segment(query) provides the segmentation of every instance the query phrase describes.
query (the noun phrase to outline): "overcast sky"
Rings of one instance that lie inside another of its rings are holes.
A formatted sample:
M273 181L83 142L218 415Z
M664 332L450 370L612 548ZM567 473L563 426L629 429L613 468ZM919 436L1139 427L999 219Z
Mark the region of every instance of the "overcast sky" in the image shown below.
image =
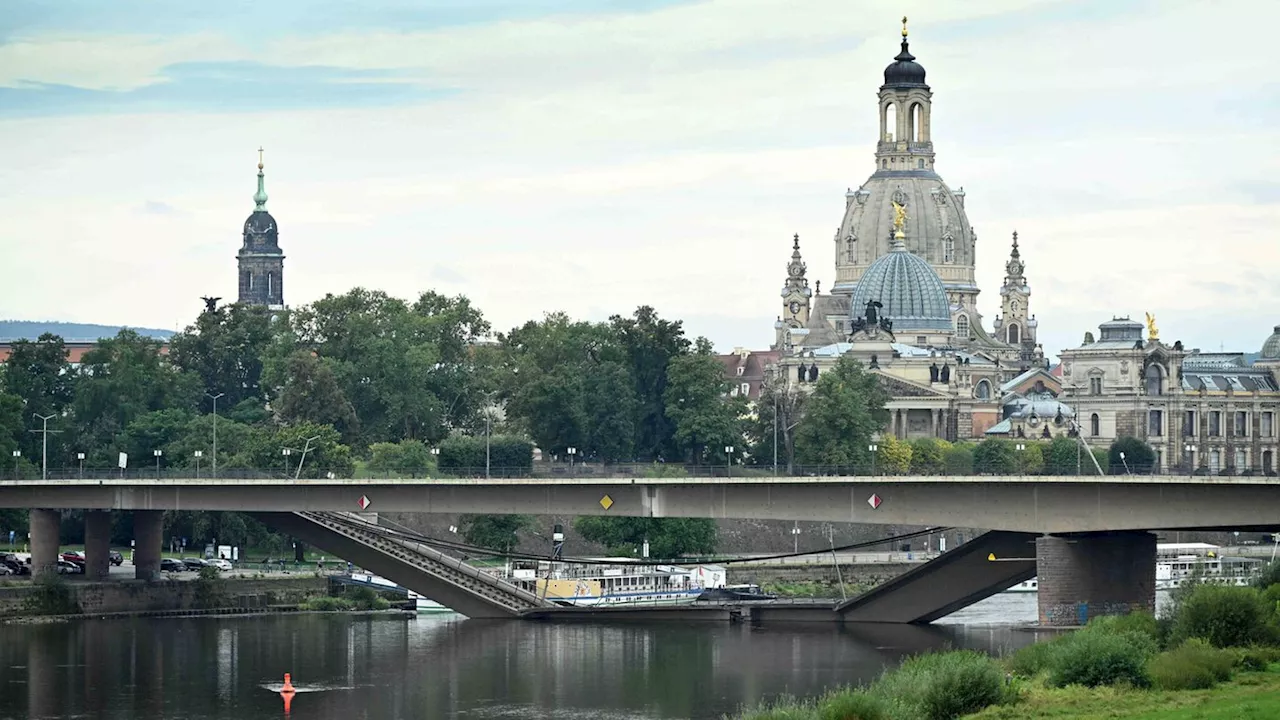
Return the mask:
M898 46L899 18L909 14L913 52L929 72L938 171L953 189L964 187L969 218L978 231L979 306L991 328L1012 230L1018 230L1045 351L1055 353L1115 314L1155 313L1164 339L1203 348L1256 351L1280 319L1280 88L1274 37L1280 1L973 0L962 2L820 0L368 0L171 2L132 0L4 0L0 29L0 318L94 322L172 328L187 325L202 307L199 295L235 296L235 256L253 200L258 145L266 147L268 206L281 227L287 304L297 305L359 285L410 298L426 288L471 297L500 331L555 309L596 320L649 303L723 349L769 347L792 234L799 232L811 277L830 287L844 194L873 172L877 87Z

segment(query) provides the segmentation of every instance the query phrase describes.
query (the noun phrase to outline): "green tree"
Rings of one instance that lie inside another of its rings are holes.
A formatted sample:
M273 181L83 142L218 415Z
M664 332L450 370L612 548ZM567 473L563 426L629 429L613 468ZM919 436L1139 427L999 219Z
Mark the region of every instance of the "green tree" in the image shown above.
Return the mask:
M774 441L776 433L778 463L790 474L795 458L795 435L809 394L789 386L784 382L770 378L762 385L759 398L751 405L752 413L745 419L744 429L748 442L748 455L754 465L772 465L774 460Z
M650 518L583 516L574 521L574 529L587 540L605 545L611 554L632 557L641 557L643 543L647 539L650 546L649 557L657 559L675 559L688 554L706 554L716 551L716 526L714 520L699 518Z
M675 439L675 423L667 414L664 400L667 384L668 365L671 359L688 352L692 344L684 335L682 321L664 321L651 306L640 306L631 317L611 316L610 322L626 355L634 382L637 407L634 449L639 458L650 459L678 457L678 449Z
M988 438L977 444L973 452L973 469L977 474L998 475L1009 475L1018 473L1018 461L1015 448L1010 441L999 438Z
M63 338L45 332L36 341L18 340L12 344L9 358L4 364L4 372L0 379L0 392L17 397L21 403L21 416L14 439L26 458L39 458L42 450L42 437L38 434L24 431L42 427L38 416L62 416L71 406L75 394L74 379ZM64 458L74 438L55 418L49 428L65 431L49 435L49 458ZM6 454L12 463L11 448Z
M1092 462L1086 454L1087 450L1081 447L1079 441L1075 438L1059 436L1054 438L1043 452L1044 460L1044 472L1049 475L1076 475L1080 472L1087 474L1093 474Z
M347 441L358 439L359 425L355 411L339 384L331 367L331 363L303 350L293 352L284 365L283 386L279 389L276 409L281 419L292 423L303 422L335 426Z
M916 475L943 475L947 470L945 458L947 451L951 449L951 444L946 441L935 438L922 438L911 441L911 451L910 473Z
M401 477L431 477L434 473L436 460L425 443L415 440L405 440L398 443L374 443L370 447L371 458L368 466L371 471L382 474L395 474Z
M341 443L341 436L333 426L301 423L278 428L271 432L260 432L250 435L246 446L226 465L229 471L240 468L274 472L275 468L282 467L282 450L286 448L292 449L286 473L308 479L325 478L331 473L336 477L349 478L355 471L350 447Z
M13 457L12 452L19 449L19 438L23 433L23 406L21 398L17 396L0 392L0 469L11 469L17 464L17 459Z
M526 515L500 515L484 514L482 515L463 515L460 519L462 534L467 543L503 552L509 552L519 544L518 533L533 526L533 519Z
M1018 466L1018 473L1025 475L1037 475L1044 472L1045 462L1043 453L1044 447L1041 443L1031 442L1025 444L1024 450L1016 451Z
M202 387L211 394L223 393L218 405L225 410L248 400L261 406L265 394L261 386L264 358L272 341L271 311L265 307L238 303L204 311L184 331L173 336L169 342L169 358L175 367L198 376ZM206 397L200 401L204 410L212 411L212 400Z
M674 424L674 439L683 456L695 464L701 465L708 460L708 453L718 461L726 458L723 448L727 446L742 446L743 431L740 419L746 410L744 399L729 396L723 365L709 354L698 353L675 357L669 362L667 384L663 398L667 416Z
M961 442L954 444L944 452L944 463L947 475L960 476L973 475L975 462L974 455L974 444Z
M906 442L898 440L891 436L885 436L878 443L876 463L877 470L882 474L893 475L906 474L910 469L913 451L912 445Z
M1125 436L1116 439L1110 446L1107 459L1108 465L1103 465L1104 469L1109 468L1109 474L1115 475L1134 474L1147 474L1151 473L1155 463L1155 452L1150 446L1140 439L1130 436Z
M797 456L804 464L861 468L870 468L869 447L871 436L884 428L888 418L884 406L889 398L875 375L866 371L860 362L844 356L830 369L821 375L807 402L804 416L797 430Z
M485 437L463 436L459 435L447 438L439 444L438 466L441 473L460 476L484 477L486 466L486 441ZM530 475L532 468L532 444L521 438L504 435L496 435L489 438L488 453L490 475L498 477L516 477Z

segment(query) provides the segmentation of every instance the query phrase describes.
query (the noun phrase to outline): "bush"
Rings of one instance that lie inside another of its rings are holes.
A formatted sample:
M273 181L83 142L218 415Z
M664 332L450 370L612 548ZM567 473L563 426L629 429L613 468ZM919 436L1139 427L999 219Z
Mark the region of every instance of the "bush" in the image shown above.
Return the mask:
M955 476L963 476L972 475L974 468L974 457L971 445L958 443L943 451L943 460L947 474Z
M1267 624L1273 613L1256 588L1207 584L1198 586L1183 599L1172 618L1171 639L1176 643L1192 638L1202 638L1215 647L1241 647L1268 641L1271 631Z
M199 608L208 609L221 607L228 603L226 588L226 582L217 568L210 566L202 566L199 571L197 577L193 582L194 588L194 604Z
M882 698L862 690L843 690L829 694L819 702L814 717L818 720L889 720L888 706Z
M1106 464L1102 468L1109 469L1110 475L1141 474L1149 474L1152 470L1155 460L1154 450L1146 443L1140 439L1129 436L1119 438L1113 442L1109 449ZM1125 456L1122 460L1120 456L1122 452Z
M1280 648L1274 647L1253 647L1237 650L1236 663L1240 668L1251 671L1266 671L1272 663L1280 661Z
M978 474L1003 475L1011 475L1019 472L1019 465L1015 448L1013 444L1006 440L998 438L988 438L977 444L973 454L973 469Z
M311 611L347 611L353 609L353 603L349 600L345 598L328 596L320 596L309 599L300 605L300 609Z
M1050 656L1049 684L1056 687L1075 685L1094 687L1102 685L1128 684L1135 687L1147 687L1149 683L1146 666L1152 644L1135 643L1136 633L1113 634L1085 629L1064 637L1054 643L1056 647Z
M486 440L484 436L459 436L448 437L439 444L438 467L441 473L460 475L483 476L486 465ZM489 438L488 445L490 475L498 477L525 477L532 473L533 445L522 438L495 434Z
M372 610L384 610L390 607L390 602L379 596L378 592L368 587L359 586L348 588L345 594L345 598L353 609L365 611Z
M74 595L61 576L51 573L39 576L32 584L32 591L21 601L24 613L35 615L55 615L78 614L81 610Z
M1046 670L1050 667L1052 656L1057 647L1057 641L1041 641L1017 650L1006 662L1010 671L1017 675L1028 678L1033 677Z
M1148 670L1153 684L1158 688L1166 690L1184 690L1209 688L1220 682L1230 679L1237 657L1231 652L1214 648L1202 640L1192 638L1175 649L1156 656L1149 663Z
M1269 563L1253 582L1254 587L1261 589L1266 589L1273 586L1280 586L1280 559Z
M1153 614L1142 612L1135 612L1124 615L1100 616L1090 621L1084 631L1122 637L1148 655L1153 655L1160 649L1162 634L1159 624Z
M915 656L909 659L897 670L887 673L869 690L900 711L894 715L918 716L926 720L950 720L998 703L1002 700L1004 675L999 665L989 656L973 651L956 651Z

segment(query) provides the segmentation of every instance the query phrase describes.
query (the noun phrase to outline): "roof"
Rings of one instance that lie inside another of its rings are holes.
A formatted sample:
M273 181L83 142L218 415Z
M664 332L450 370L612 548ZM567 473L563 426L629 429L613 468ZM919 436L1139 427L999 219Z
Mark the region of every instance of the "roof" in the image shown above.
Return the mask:
M901 239L896 239L890 252L875 260L859 279L850 301L850 316L861 319L869 303L879 303L878 315L891 320L895 332L901 330L930 330L942 332L952 332L950 305L943 282L930 264L922 258L908 251Z

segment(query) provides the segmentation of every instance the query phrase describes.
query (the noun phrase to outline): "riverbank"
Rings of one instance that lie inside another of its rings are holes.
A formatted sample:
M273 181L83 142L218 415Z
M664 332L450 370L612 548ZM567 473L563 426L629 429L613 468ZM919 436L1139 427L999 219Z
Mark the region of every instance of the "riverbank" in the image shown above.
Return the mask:
M966 717L975 720L1021 720L1052 717L1056 720L1089 720L1100 717L1139 720L1237 720L1241 718L1280 718L1280 665L1273 665L1269 670L1260 672L1243 672L1231 681L1209 689L1197 690L1163 691L1158 690L1140 691L1110 687L1089 688L1076 686L1061 689L1040 687L1028 691L1016 705L993 707Z
M273 606L298 606L313 598L329 595L328 577L293 574L277 576L219 578L211 584L198 579L146 581L138 580L121 580L98 582L58 580L52 583L26 582L9 582L0 587L0 619L50 615L86 615L147 614L230 609L242 612L262 612Z

